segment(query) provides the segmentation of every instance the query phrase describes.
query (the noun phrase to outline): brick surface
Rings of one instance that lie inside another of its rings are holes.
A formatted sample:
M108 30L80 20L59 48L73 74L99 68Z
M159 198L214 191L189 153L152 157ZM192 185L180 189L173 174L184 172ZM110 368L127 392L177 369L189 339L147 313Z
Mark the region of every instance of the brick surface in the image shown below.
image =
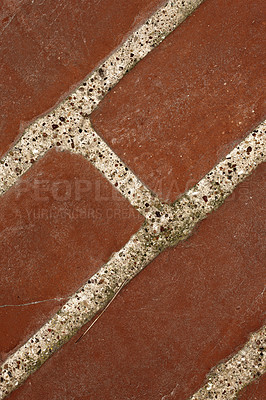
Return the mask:
M263 324L264 294L263 287L265 275L262 232L265 228L263 217L263 208L265 181L265 166L260 166L248 179L239 186L223 206L201 223L190 238L176 247L163 253L142 272L125 288L92 329L77 345L75 337L52 357L17 390L11 394L10 399L59 399L100 400L127 399L186 399L202 385L211 367L227 357L245 343L250 332L258 329Z
M265 400L266 392L266 376L262 376L262 377L253 383L249 385L244 389L241 392L238 397L238 400Z
M143 181L164 200L174 201L178 195L194 185L216 163L232 149L237 141L244 137L265 115L265 95L264 91L265 57L263 11L266 5L263 0L238 0L231 2L224 0L207 0L177 29L165 39L163 43L138 64L105 98L91 116L94 127Z
M61 298L65 299L74 292L94 273L106 262L114 251L118 251L141 225L143 218L108 182L95 168L82 157L65 152L60 153L52 149L12 188L0 199L0 212L1 216L0 227L1 234L0 247L0 263L1 267L0 288L0 305L17 305L51 299L51 301L19 307L14 306L0 307L1 324L0 328L1 344L0 352L2 360L6 358L8 351L13 351L40 327L64 302L56 299Z
M78 343L74 342L86 330L86 326L9 397L14 400L42 399L57 400L186 399L204 384L206 375L212 367L240 349L251 334L265 323L265 260L264 219L265 165L261 166L240 185L218 210L197 226L190 238L160 255L123 290L89 332ZM81 139L82 153L90 158L82 146L95 153L91 159L105 175L107 179L81 156L59 151L60 143L37 162L32 158L32 168L0 198L0 321L0 342L1 384L14 388L29 369L24 363L35 350L38 368L47 353L54 351L62 338L68 337L63 321L68 312L78 325L82 316L95 302L97 311L103 299L93 281L87 292L58 317L58 327L53 323L18 357L6 359L37 331L87 279L130 239L144 220L129 203L107 182L109 178L138 207L139 197L144 204L148 222L124 251L119 253L110 267L110 279L103 284L111 290L138 265L139 269L158 252L160 239L168 233L163 226L152 245L146 232L157 233L156 217L164 221L163 209L172 223L171 208L153 199L156 208L153 219L148 206L150 194L138 186L134 176L126 177L127 167L113 168L113 155L104 156L98 137L98 148ZM263 34L265 30L263 19L264 4L263 0L247 1L206 0L199 9L144 59L135 66L105 98L92 115L93 127L143 182L165 201L172 202L201 178L251 130L263 119L265 114ZM65 0L3 0L0 6L1 35L0 56L1 92L0 155L4 154L29 122L55 105L164 2L160 0L105 1ZM4 165L13 166L17 177L24 169L18 152L40 154L34 138L29 137ZM141 55L145 34L147 46L158 26L156 21L145 26L140 36L141 42L134 36L128 47L128 57L133 57L132 44ZM260 400L265 397L265 377L243 389L238 399ZM176 17L164 8L159 19L163 23L155 35L157 39L165 38L165 20L170 27ZM256 144L237 151L250 167L262 159L255 157ZM121 275L114 275L116 263L121 263ZM106 64L100 75L115 71ZM207 196L198 193L201 203L209 201ZM189 205L182 213L193 212ZM241 178L240 162L236 169ZM32 357L30 371L35 370Z
M103 59L122 42L125 36L152 14L154 10L161 5L162 0L133 0L129 2L125 0L87 1L81 0L37 0L33 1L27 0L3 0L0 5L1 37L0 53L1 63L0 69L1 81L0 99L1 107L0 146L0 154L4 153L32 119L45 112L52 107L74 86L81 80Z

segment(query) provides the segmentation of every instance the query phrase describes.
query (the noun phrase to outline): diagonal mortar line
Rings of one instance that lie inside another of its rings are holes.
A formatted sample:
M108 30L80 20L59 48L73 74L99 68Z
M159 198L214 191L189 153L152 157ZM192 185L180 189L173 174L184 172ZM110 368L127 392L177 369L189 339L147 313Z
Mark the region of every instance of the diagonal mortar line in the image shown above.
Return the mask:
M125 42L98 67L87 78L66 101L69 106L84 114L90 114L98 105L103 98L122 78L129 71L141 60L158 45L196 9L205 0L169 0L160 8L143 24L125 40Z
M197 223L222 204L225 199L234 189L236 185L245 179L259 164L265 160L265 151L266 137L265 130L266 124L264 121L220 163L211 170L196 186L186 193L172 206L164 205L161 211L156 211L154 215L147 219L142 227L119 252L113 254L109 261L78 291L74 294L60 310L34 335L18 350L7 359L1 368L0 379L0 398L2 399L27 379L29 375L37 369L57 350L73 336L83 325L94 317L96 313L107 305L124 282L129 281L135 276L162 251L169 246L171 246L188 237Z
M200 5L205 0L171 0L159 9L138 29L134 32L98 67L92 72L76 90L48 114L38 119L26 129L22 135L9 151L0 161L0 195L4 193L17 182L20 177L41 157L53 146L60 146L64 141L72 145L76 133L83 123L83 118L88 116L96 107L107 93L122 79L125 74L158 45Z
M266 120L259 125L241 142L219 163L202 179L192 188L185 193L181 198L172 205L176 211L183 209L189 204L190 213L194 209L194 217L200 220L204 218L211 212L220 206L228 196L232 193L236 186L246 178L261 163L265 161L266 157Z
M266 372L266 358L264 353L266 346L266 326L252 334L243 348L234 355L227 361L218 365L212 369L208 376L207 383L192 396L191 396L189 400L205 400L209 399L224 400L234 400L242 389L260 376Z
M113 254L111 258L97 273L93 275L85 285L71 297L63 307L34 335L17 351L6 360L1 368L0 377L0 398L2 399L14 390L17 386L25 381L29 375L41 366L50 355L65 343L87 322L112 299L116 292L124 281L132 278L160 252L147 244L145 228L141 228L119 252Z

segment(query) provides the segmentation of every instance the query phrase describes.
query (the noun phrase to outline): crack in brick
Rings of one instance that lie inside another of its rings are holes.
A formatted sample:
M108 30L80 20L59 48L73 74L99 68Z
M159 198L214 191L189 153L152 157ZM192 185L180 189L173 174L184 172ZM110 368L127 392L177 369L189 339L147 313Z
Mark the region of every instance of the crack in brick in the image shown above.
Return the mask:
M59 301L66 300L69 298L67 297L64 297L60 298L55 298L40 300L35 301L31 302L29 302L21 304L8 304L0 305L0 308L13 307L22 307L26 306L39 304L42 303L54 301Z

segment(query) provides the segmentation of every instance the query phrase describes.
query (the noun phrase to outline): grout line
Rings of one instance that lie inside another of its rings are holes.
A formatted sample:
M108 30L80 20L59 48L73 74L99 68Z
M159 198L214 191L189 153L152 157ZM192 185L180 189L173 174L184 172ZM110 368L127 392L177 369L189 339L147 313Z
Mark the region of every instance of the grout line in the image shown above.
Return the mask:
M266 345L266 326L257 332L253 333L243 348L234 355L227 361L213 368L208 377L207 383L192 396L191 396L189 400L205 400L209 399L224 400L234 400L242 389L260 376L266 371L266 362L264 353Z
M77 131L83 124L83 119L88 117L108 92L122 79L125 74L158 45L200 5L205 0L171 0L159 9L138 29L129 36L127 40L117 49L98 67L90 74L78 88L52 111L37 120L27 128L23 134L9 151L0 161L0 195L4 193L17 182L18 178L24 174L31 166L51 148L55 146L60 146L65 143L72 145Z
M78 134L75 135L73 148L71 148L68 143L63 149L68 150L76 154L81 154L96 167L115 188L143 215L147 217L149 216L157 210L162 208L162 204L158 197L149 190L111 149L95 131L92 127L89 120L84 119L84 123Z
M19 178L31 168L38 159L45 155L47 151L48 151L59 143L57 139L60 135L62 143L69 141L70 145L73 138L76 126L81 126L83 122L83 117L74 113L67 112L67 111L62 104L52 112L37 120L27 128L21 137L4 157L0 161L0 195L2 195L10 189L17 182ZM65 117L62 115L68 115Z
M75 342L76 345L89 331L99 319L105 312L112 303L123 288L128 282L127 280L123 282L119 287L112 298L111 299L102 310L101 312L94 320L89 326L81 335Z
M84 81L75 92L69 96L66 102L77 111L89 115L98 105L103 98L122 78L129 71L141 60L145 57L156 47L200 5L205 0L169 0L160 8L144 23L124 41L121 47L117 49L97 68Z
M221 205L227 196L232 193L236 185L245 179L259 164L265 160L265 122L263 122L220 163L215 167L193 188L186 193L176 202L171 206L166 204L162 206L161 211L157 211L148 218L140 229L121 250L114 254L107 263L101 267L99 271L90 278L87 284L74 294L58 312L35 334L20 348L5 361L1 369L0 378L0 398L2 399L25 381L30 374L36 370L57 350L73 336L81 327L95 316L97 312L106 306L125 282L129 281L134 277L162 251L166 248L174 245L191 235L196 224Z
M205 213L211 212L215 206L215 202L219 207L219 202L222 201L231 194L235 187L249 175L261 162L265 161L266 141L265 143L266 124L266 120L260 124L242 141L196 185L186 193L187 195L195 205L201 206Z

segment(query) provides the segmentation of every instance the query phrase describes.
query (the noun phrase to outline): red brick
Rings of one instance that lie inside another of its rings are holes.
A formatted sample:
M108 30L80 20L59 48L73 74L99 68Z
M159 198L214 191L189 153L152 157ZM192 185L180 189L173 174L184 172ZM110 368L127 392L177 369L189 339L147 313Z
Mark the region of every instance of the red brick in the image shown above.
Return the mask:
M0 71L1 81L0 102L2 110L0 130L0 154L4 153L23 130L29 122L52 107L61 99L102 60L119 45L126 36L154 12L161 4L163 0L107 0L103 1L95 0L91 1L77 0L37 0L33 1L3 0L0 12L1 28Z
M266 377L265 375L253 383L249 385L244 389L240 393L238 399L239 400L265 400L266 388Z
M225 0L207 0L179 27L143 60L109 93L92 114L92 121L96 129L120 156L150 188L166 201L174 201L179 194L191 187L203 176L241 139L263 119L265 114L265 47L262 40L265 35L265 24L263 20L264 0L238 0L229 2Z
M0 227L1 234L0 255L1 274L0 281L0 305L8 304L13 305L69 296L75 291L108 260L112 253L120 249L140 226L143 219L140 215L108 182L95 168L82 157L68 153L62 153L52 150L26 173L16 186L10 189L0 200L0 212L1 216ZM40 327L60 306L63 302L53 301L34 305L0 308L0 330L1 342L0 353L3 360L8 352L20 345Z
M40 400L45 397L50 400L63 399L94 400L133 399L137 400L186 399L204 383L205 376L213 366L230 355L248 340L249 333L258 329L263 323L263 289L265 273L263 251L264 239L262 235L264 225L263 214L265 168L259 167L253 175L237 188L233 196L217 211L199 225L193 236L176 247L161 254L126 287L90 331L78 344L74 343L79 334L53 356L16 391L9 398L13 400Z

